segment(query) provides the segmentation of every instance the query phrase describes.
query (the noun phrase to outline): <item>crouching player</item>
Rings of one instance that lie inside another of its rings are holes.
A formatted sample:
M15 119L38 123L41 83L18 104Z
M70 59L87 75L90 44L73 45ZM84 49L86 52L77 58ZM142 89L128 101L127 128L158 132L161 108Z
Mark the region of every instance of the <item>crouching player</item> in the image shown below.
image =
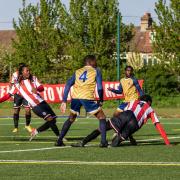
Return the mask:
M36 77L31 75L30 72L29 67L26 65L24 65L19 68L18 80L17 78L17 80L11 88L8 94L7 94L1 98L0 99L0 103L1 103L7 100L12 96L17 93L27 100L31 107L34 113L38 116L42 118L46 121L43 125L36 129L33 129L31 133L31 137L30 140L32 140L37 134L46 130L50 127L57 137L59 135L59 131L56 125L56 116L52 109L51 108L42 98L39 93L40 91L41 93L44 89L45 88L41 85Z
M127 106L124 111L117 116L110 119L107 123L107 130L111 129L115 129L116 134L112 140L112 147L116 147L120 145L121 142L127 140L127 138L137 131L146 123L148 119L151 119L156 128L164 140L164 141L166 145L170 145L170 143L168 139L165 131L159 121L154 111L151 106L152 102L152 98L148 95L144 95L140 97L140 100L136 100L129 102ZM82 147L88 142L94 139L98 136L95 130L81 141L80 143L72 145L74 147Z

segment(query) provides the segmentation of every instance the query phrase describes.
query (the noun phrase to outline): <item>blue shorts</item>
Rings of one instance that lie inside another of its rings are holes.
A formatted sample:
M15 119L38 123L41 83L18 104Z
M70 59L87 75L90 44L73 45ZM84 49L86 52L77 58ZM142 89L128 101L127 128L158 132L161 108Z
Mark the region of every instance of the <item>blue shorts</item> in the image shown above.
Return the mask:
M85 108L86 112L90 113L91 114L95 114L101 110L101 108L97 103L97 102L93 100L77 99L72 99L71 104L71 106L70 111L74 114L80 115L78 114L80 114L80 110L82 106Z
M118 107L117 110L121 112L124 111L124 110L128 104L127 102L125 102L121 103Z

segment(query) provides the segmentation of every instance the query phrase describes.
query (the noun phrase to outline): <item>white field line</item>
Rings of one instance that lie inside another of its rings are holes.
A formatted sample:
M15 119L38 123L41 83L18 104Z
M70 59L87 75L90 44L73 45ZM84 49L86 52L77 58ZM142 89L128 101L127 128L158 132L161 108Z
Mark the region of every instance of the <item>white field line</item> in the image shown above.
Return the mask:
M0 164L53 164L70 165L91 165L112 166L118 166L122 165L131 166L180 166L180 162L131 162L119 161L115 162L109 161L111 162L101 161L72 161L54 160L0 160Z
M49 150L58 149L73 148L70 146L64 146L62 147L54 147L40 148L30 149L26 149L20 150L22 149L18 150L12 150L4 151L0 151L0 154L5 153L12 153L21 152L25 152L40 151ZM139 140L136 142L145 142L152 141L163 140L160 138L156 138L158 139L149 139ZM176 139L180 138L180 136L176 137L169 137L169 139ZM93 146L95 145L93 145L86 145L90 147ZM17 144L19 143L14 142Z
M177 125L175 124L180 125L180 122L162 122L163 126L165 124L169 125L173 124L171 125ZM98 124L96 123L98 122L94 121L89 122L91 121L85 122L79 122L81 121L75 123L80 124ZM13 126L13 123L0 123L0 126ZM38 124L42 124L44 122L42 121L40 122L33 122L32 125ZM65 122L57 122L57 124L62 124ZM145 124L148 125L153 125L153 124L149 122L150 123ZM25 125L25 123L18 123L21 125Z
M69 148L72 146L64 146L60 147L54 147L40 148L30 149L16 150L2 151L0 151L0 155L2 153L7 153L22 152L27 152L40 151L44 151L48 150L59 149Z

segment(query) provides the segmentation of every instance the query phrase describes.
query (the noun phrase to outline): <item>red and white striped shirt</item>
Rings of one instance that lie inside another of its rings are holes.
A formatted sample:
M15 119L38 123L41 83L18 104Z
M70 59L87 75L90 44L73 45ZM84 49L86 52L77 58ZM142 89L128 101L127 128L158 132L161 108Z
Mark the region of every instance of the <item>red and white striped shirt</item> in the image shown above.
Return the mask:
M13 95L17 93L18 93L23 97L29 102L30 106L34 107L36 106L43 101L44 101L40 95L41 94L37 93L36 94L32 92L33 87L34 88L36 89L41 85L38 80L34 75L31 82L29 79L23 80L22 80L20 84L18 82L14 82L14 84L9 92L9 94Z
M18 71L17 71L13 73L11 78L10 83L13 84L17 82L18 78Z
M150 105L146 102L144 101L134 100L136 101L131 101L125 109L125 110L129 110L133 111L136 118L138 122L139 127L141 127L146 123L149 118L151 118L151 119L153 123L154 124L159 122L159 121L154 111L151 106L148 106Z

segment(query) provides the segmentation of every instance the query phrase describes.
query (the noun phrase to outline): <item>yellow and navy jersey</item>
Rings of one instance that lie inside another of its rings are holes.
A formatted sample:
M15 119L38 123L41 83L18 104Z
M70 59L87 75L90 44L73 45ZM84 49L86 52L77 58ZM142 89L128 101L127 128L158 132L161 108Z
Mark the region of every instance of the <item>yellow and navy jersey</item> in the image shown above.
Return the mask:
M101 101L103 100L103 93L102 80L102 76L100 70L91 66L84 66L84 67L77 70L76 71L71 78L67 81L64 92L63 101L65 102L67 101L67 97L70 90L71 86L73 86L73 90L72 97L74 99L82 99L93 100L95 99L94 95L96 84L97 84L98 93Z
M124 94L124 98L125 98L124 102L129 102L133 100L137 100L140 94L141 97L144 94L138 82L138 80L133 77L127 78L125 77L120 80L120 84L118 88L118 90L112 89L111 91L117 94L121 94L122 93Z

